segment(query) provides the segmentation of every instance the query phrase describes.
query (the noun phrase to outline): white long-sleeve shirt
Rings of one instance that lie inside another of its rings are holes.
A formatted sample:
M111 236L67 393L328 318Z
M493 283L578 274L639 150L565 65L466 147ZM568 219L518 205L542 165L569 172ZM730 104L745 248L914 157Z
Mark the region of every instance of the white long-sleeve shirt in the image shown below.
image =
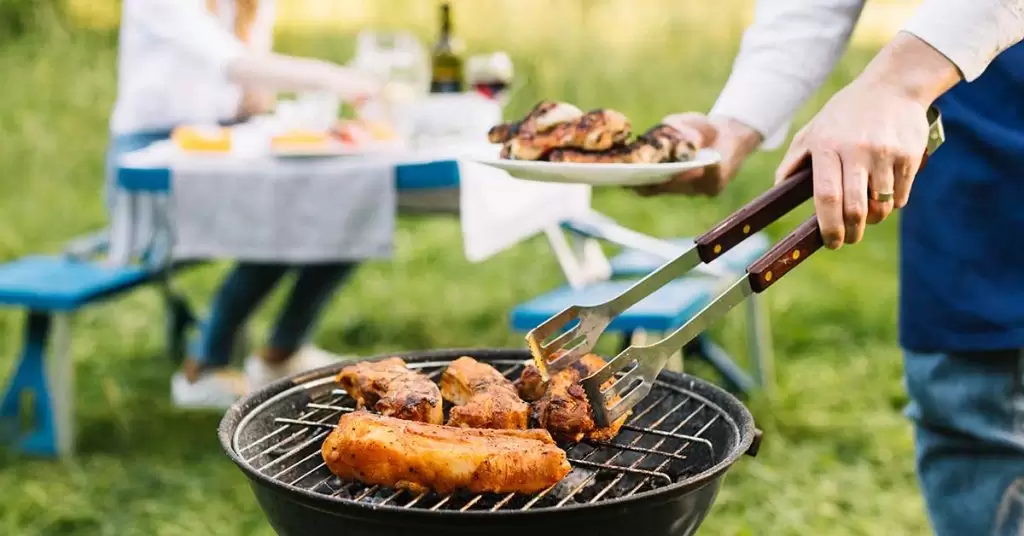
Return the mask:
M169 128L184 123L213 123L234 118L238 111L242 90L227 79L228 64L242 54L247 47L233 34L234 0L218 0L216 13L210 13L204 0L123 0L119 44L118 71L118 91L110 126L114 134ZM261 0L250 33L248 47L268 52L271 48L274 16L274 0Z
M746 31L730 77L710 113L735 119L755 129L765 137L764 148L775 148L785 139L792 117L798 109L823 83L845 50L866 0L758 0L753 24ZM976 79L998 54L1024 38L1024 0L925 0L902 29L923 40L953 62L967 81Z

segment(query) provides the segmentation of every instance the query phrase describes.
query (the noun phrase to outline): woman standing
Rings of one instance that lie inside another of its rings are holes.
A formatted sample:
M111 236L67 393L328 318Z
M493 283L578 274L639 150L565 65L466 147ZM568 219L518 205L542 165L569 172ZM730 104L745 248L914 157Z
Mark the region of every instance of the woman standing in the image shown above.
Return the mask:
M372 80L352 70L324 61L279 55L272 52L274 0L124 0L119 40L118 93L111 120L112 139L107 161L108 202L115 186L112 180L118 156L168 138L173 127L184 124L229 124L269 110L277 91L325 91L350 101L364 100L378 89ZM208 323L183 365L172 379L172 398L177 405L188 407L226 407L255 385L331 362L327 354L303 346L322 310L354 266L350 263L297 264L239 263L226 278L213 301ZM258 355L247 358L244 373L228 369L236 336L253 311L288 272L297 272L294 287L279 315L272 335Z

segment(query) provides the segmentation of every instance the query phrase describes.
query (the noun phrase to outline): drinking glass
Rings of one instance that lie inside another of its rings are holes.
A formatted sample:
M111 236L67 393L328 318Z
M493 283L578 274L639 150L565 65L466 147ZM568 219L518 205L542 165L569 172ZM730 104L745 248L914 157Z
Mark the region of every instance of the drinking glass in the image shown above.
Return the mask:
M490 54L471 56L467 62L467 79L474 90L484 96L495 100L504 106L511 91L514 73L513 64L507 53L500 52Z
M415 127L414 111L416 102L424 98L429 91L430 77L430 65L426 49L412 33L365 30L358 34L355 54L351 66L375 77L384 82L384 91L365 104L359 112L364 119L389 122L399 135L407 138L412 135Z

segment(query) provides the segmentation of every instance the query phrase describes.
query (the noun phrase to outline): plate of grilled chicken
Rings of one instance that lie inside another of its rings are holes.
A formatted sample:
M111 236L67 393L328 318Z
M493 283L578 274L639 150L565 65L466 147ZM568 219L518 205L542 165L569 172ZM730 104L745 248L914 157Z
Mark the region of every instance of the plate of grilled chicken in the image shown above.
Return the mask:
M356 411L344 414L323 443L320 451L328 470L343 479L419 493L430 491L446 494L461 490L477 493L537 493L557 483L572 470L563 447L583 441L609 442L618 434L629 414L603 429L597 425L580 381L605 365L605 360L597 355L589 355L545 381L536 366L529 363L515 382L507 378L490 365L466 356L451 362L438 383L420 372L409 369L400 357L355 363L341 370L335 380L357 402Z
M698 149L677 130L668 125L658 124L633 138L633 129L628 118L619 111L603 108L584 112L572 104L552 101L541 101L521 120L497 125L488 131L488 141L501 147L497 158L477 158L478 162L502 169L517 178L547 182L578 183L600 186L637 186L663 183L682 172L719 163L720 155L712 149Z

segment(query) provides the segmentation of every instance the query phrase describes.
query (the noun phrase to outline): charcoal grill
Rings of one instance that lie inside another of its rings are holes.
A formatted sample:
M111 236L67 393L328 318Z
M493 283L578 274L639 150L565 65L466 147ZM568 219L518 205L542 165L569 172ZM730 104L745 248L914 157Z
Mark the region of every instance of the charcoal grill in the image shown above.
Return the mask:
M448 536L455 535L520 536L583 534L590 536L619 536L632 533L654 536L682 536L694 534L713 504L726 471L743 454L755 455L761 439L748 410L733 396L708 382L683 374L663 371L650 395L637 407L618 437L610 442L585 442L566 447L573 471L557 485L534 495L419 494L340 480L331 474L321 459L320 446L343 412L353 411L355 404L332 380L344 364L338 364L274 383L234 404L220 423L219 437L228 455L247 476L256 497L274 529L282 536L344 535L349 536ZM510 378L517 378L530 355L521 350L445 350L399 354L410 366L437 380L449 362L464 354L489 363Z

